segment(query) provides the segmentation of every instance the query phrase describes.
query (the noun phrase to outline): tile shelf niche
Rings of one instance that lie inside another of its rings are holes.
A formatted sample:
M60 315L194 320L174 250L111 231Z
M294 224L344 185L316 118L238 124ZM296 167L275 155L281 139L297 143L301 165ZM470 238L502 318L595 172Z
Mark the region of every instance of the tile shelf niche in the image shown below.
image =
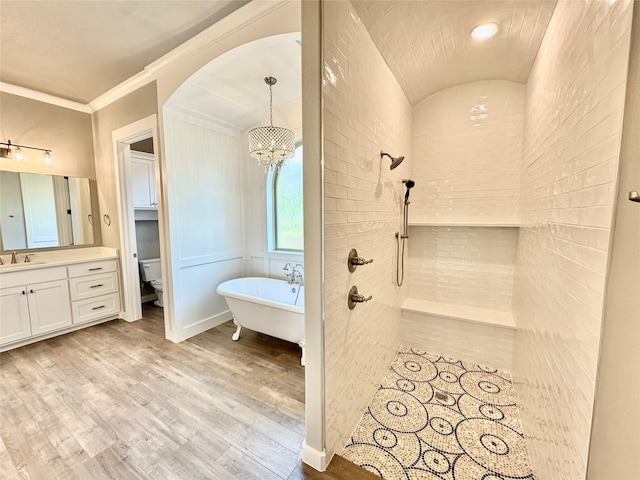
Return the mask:
M521 224L510 222L498 222L494 223L482 222L446 222L443 221L439 222L409 222L408 225L410 227L440 227L438 226L447 227L486 227L509 228L519 228Z
M409 245L411 286L401 309L403 344L438 354L448 355L470 362L511 371L511 359L516 326L511 313L511 291L513 287L513 271L520 224L510 219L486 220L479 217L478 221L410 221Z

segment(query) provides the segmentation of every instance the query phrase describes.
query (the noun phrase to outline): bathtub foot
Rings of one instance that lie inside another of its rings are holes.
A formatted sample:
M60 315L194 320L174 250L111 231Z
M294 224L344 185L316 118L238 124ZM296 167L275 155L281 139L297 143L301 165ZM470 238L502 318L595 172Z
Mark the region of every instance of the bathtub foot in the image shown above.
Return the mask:
M233 322L237 328L235 332L232 336L232 340L234 341L238 341L239 339L241 328L242 328L240 324L239 325L234 317Z
M305 360L305 338L302 338L298 344L301 348L302 352L301 353L301 365L304 366L305 366L306 361Z

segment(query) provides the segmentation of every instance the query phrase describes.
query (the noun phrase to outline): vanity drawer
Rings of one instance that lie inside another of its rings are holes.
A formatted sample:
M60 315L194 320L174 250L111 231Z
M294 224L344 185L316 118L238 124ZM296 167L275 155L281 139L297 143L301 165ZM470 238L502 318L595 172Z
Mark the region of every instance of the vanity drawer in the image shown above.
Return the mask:
M107 260L103 261L98 261L72 265L68 266L68 273L70 278L117 271L117 260Z
M24 271L2 273L0 277L0 288L7 288L26 285L29 284L53 281L66 279L66 271L65 267L48 267L46 268L41 268L22 270Z
M117 315L120 311L120 304L119 293L114 293L85 300L81 300L72 302L72 308L73 324L79 324L87 322L112 315Z
M73 301L91 298L119 291L118 284L118 275L116 271L111 273L101 274L82 277L70 278L69 283L71 299Z

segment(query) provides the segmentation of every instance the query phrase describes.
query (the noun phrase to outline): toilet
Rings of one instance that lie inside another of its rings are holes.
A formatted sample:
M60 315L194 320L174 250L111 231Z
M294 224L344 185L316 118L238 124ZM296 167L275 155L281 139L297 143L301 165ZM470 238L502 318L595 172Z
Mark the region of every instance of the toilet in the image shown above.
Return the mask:
M156 306L163 307L162 279L161 276L161 263L160 258L153 258L149 259L139 260L142 281L149 282L154 289L157 296L157 300L153 302Z

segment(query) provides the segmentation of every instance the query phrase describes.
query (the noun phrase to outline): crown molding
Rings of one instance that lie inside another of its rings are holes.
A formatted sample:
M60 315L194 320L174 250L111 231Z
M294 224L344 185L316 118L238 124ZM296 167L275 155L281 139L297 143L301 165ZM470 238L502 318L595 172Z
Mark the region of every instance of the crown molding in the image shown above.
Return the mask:
M162 72L173 67L178 63L219 42L286 5L290 4L294 0L263 0L259 1L252 1L228 15L158 59L145 67L146 71L150 72L155 79Z
M250 2L212 25L205 30L191 38L147 66L140 72L119 84L91 101L86 105L44 93L13 85L0 82L0 91L75 110L85 113L92 113L105 107L132 92L156 80L160 73L175 66L179 62L232 35L239 30L246 27L295 0L262 0Z
M89 102L87 106L92 113L103 108L142 87L156 80L155 78L149 71L143 70L114 87L98 97Z
M22 87L11 84L0 82L0 91L14 95L57 106L85 113L93 113L89 106L84 104L59 97L41 92Z

